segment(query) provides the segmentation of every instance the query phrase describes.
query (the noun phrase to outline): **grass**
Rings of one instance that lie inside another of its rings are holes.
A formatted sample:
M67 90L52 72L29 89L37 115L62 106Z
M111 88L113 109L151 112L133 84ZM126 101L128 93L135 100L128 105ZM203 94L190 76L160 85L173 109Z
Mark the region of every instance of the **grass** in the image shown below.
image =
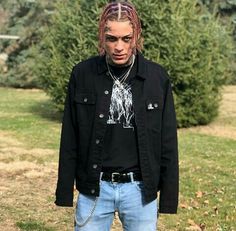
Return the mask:
M54 193L56 185L58 152L60 133L60 123L61 115L57 113L47 96L40 90L21 90L0 88L0 209L0 230L8 231L21 230L65 231L73 230L73 217L74 209L68 208L59 208L54 205ZM164 231L185 230L236 231L236 206L235 202L236 194L236 113L235 105L236 99L236 87L230 86L225 89L220 114L216 120L208 126L179 130L180 176L180 199L178 215L167 215L161 214L159 218L159 230ZM116 220L112 230L121 230Z
M16 225L18 227L22 230L27 231L34 231L32 230L39 231L55 231L55 229L49 228L46 227L45 224L37 222L38 221L20 221L22 222L17 222Z
M58 146L59 134L61 115L57 113L55 109L44 92L37 90L31 91L19 90L15 90L7 88L1 88L0 91L0 119L1 117L0 129L8 131L13 132L18 139L24 142L27 147L31 148L36 146L40 148L52 148L56 149Z
M235 202L236 194L235 186L236 184L236 167L235 156L236 144L235 140L209 136L200 134L192 133L188 131L179 131L180 155L180 205L179 214L168 218L163 215L163 223L166 227L162 230L184 230L192 226L205 228L207 230L235 230L236 208ZM172 224L178 224L179 228L174 228Z

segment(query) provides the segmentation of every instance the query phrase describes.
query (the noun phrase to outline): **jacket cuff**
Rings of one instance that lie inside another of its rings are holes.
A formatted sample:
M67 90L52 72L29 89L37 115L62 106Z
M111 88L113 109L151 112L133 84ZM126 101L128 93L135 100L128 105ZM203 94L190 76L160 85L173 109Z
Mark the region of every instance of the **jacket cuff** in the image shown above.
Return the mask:
M59 198L57 198L54 203L58 206L67 207L73 207L73 200L67 200L64 198L65 199Z
M71 193L59 192L61 193L57 192L60 190L57 190L56 193L56 199L54 203L58 206L69 207L73 207L73 192Z
M163 205L159 207L159 213L170 214L177 214L177 206L167 206Z

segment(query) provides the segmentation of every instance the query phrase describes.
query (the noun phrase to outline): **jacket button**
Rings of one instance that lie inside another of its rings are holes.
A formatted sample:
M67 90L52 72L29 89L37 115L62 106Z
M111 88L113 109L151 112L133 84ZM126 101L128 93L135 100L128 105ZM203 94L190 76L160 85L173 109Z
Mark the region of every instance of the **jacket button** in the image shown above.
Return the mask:
M89 100L86 98L84 98L83 101L86 102Z
M97 164L94 164L93 167L95 170L97 168Z
M99 117L100 118L104 118L104 114L100 114Z
M105 95L108 95L110 93L108 92L110 91L106 90L104 91Z
M96 144L99 144L100 142L99 138L98 140L97 138L95 141Z
M91 193L94 194L95 192L94 188L93 190L92 188Z

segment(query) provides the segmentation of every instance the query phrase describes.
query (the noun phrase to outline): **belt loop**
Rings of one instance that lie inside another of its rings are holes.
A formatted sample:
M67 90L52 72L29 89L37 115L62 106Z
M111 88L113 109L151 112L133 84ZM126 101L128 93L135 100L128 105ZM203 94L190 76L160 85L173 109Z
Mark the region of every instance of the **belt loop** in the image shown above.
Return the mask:
M102 180L103 172L101 172L100 175L100 182Z
M130 178L132 183L134 182L134 174L135 173L131 172L127 174L131 177Z

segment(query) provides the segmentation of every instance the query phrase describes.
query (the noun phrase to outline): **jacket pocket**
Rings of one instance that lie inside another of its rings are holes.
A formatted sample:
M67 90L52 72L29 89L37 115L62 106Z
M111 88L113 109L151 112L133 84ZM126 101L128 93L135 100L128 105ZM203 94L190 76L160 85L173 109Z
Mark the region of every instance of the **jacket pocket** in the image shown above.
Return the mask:
M96 98L96 94L92 93L77 93L75 96L74 100L76 109L76 115L77 121L79 126L88 126L93 124L94 116L95 116Z
M92 105L96 103L96 95L93 93L78 93L75 95L75 99L74 100L76 103L88 105Z
M146 111L147 121L147 128L150 130L156 131L160 131L161 129L162 113L163 103L161 99L157 97L149 97L151 98L147 98L145 102Z

